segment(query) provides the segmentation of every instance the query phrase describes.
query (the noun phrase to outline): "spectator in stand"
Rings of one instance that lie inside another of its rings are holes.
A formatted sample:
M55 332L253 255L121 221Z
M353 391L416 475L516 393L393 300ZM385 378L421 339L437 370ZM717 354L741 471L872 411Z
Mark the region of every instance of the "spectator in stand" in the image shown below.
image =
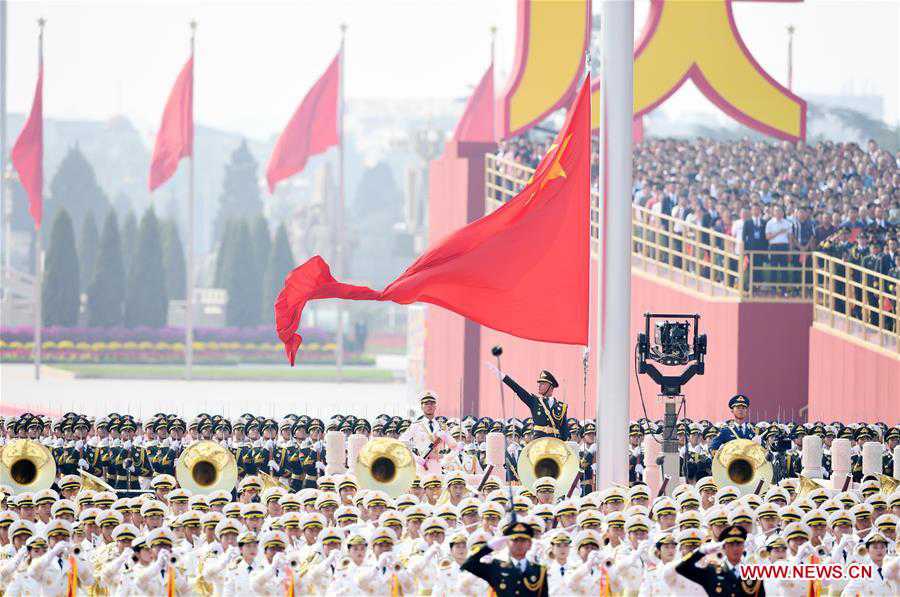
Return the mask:
M792 232L793 227L791 223L784 218L784 209L780 205L776 205L773 210L773 218L766 223L765 232L766 239L769 245L769 251L775 252L770 259L771 266L774 268L785 268L788 264L788 258L783 252L789 251L791 246ZM776 281L782 283L786 281L786 272L782 271L772 271L771 281Z

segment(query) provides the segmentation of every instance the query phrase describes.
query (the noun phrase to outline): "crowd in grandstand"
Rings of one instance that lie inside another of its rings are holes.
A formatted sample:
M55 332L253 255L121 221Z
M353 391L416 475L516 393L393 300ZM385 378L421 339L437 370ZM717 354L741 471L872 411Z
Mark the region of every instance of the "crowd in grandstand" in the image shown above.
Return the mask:
M650 139L635 150L634 202L649 208L658 203L661 213L736 237L749 250L798 251L823 250L884 274L900 278L900 249L896 240L900 227L900 157L880 148L871 140L864 149L853 143L820 142L814 145L755 141L721 142L705 139L684 140Z
M885 275L900 278L900 154L891 154L870 140L864 148L854 143L821 142L814 144L745 140L737 142L702 139L648 139L634 148L634 203L686 222L732 236L750 251L823 251ZM525 135L501 143L498 157L533 169L547 151L549 141ZM509 172L515 178L528 179L520 173Z
M673 484L671 495L654 495L644 480L643 437L660 434L662 421L641 420L630 424L630 486L596 487L592 471L596 451L594 422L565 417L558 432L539 433L534 419L449 418L434 415L434 396L422 397L423 415L412 420L383 414L370 421L347 414L326 421L295 414L278 421L248 413L232 421L217 415L201 415L189 421L163 412L143 421L114 413L97 420L71 412L57 419L27 414L2 421L2 444L27 439L48 447L57 467L52 486L33 491L4 486L0 495L0 588L8 595L108 594L113 595L486 594L508 567L522 561L521 582L535 594L717 594L723 567L757 563L862 563L877 567L880 577L824 581L824 589L836 594L896 594L900 587L900 562L896 550L900 492L880 475L863 475L863 443L882 442L883 472L893 475L893 451L900 441L900 427L875 424L744 422L679 421L683 483ZM337 437L396 438L414 453L418 472L407 492L397 495L361 484L344 452L335 474L324 437ZM524 446L538 435L561 435L577 446L583 478L570 488L560 488L552 476L520 485L515 464ZM711 475L711 457L723 441L748 436L766 448L777 472L771 484L753 494ZM185 449L207 439L229 449L239 467L236 486L195 493L180 486L175 464ZM830 447L837 438L850 440L852 453L847 482L806 486L801 475L801 439L809 434L822 437L824 478L832 473ZM767 595L807 595L812 586L807 579L762 580ZM492 474L488 455L489 433L505 435L504 469ZM750 400L738 395L729 403L742 418ZM420 442L419 432L432 439L429 450ZM553 377L543 371L540 384Z

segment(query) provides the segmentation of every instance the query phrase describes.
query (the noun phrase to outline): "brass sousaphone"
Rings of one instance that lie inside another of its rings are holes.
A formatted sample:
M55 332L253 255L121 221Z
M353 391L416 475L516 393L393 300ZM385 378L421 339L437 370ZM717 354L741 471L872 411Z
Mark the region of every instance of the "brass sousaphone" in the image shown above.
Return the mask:
M36 492L51 487L56 477L56 465L51 451L40 443L25 439L15 439L3 447L0 456L0 485L6 485L13 489L13 494L19 494L25 492Z
M406 445L395 439L383 437L370 440L361 449L354 467L354 472L361 488L382 490L392 497L397 497L409 491L416 476L416 465L412 453Z
M204 440L192 444L185 449L176 461L175 472L180 487L190 491L195 494L208 494L214 491L224 490L229 492L236 486L238 470L235 458L229 449L215 442Z
M761 480L765 482L764 485L771 483L773 478L773 467L766 457L766 451L762 446L751 440L743 439L735 439L726 443L717 451L712 463L712 475L720 487L727 485L735 486L742 495L753 493Z
M517 461L517 474L522 485L534 491L538 479L544 477L551 477L557 480L555 493L557 497L564 496L571 486L578 472L579 466L579 457L575 449L565 442L554 437L544 437L530 441L522 450Z

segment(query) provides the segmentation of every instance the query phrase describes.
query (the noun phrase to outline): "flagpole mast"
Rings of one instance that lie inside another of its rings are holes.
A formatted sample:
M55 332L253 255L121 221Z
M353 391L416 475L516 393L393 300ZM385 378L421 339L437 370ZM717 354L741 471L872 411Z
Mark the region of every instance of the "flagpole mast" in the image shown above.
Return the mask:
M194 275L194 240L195 176L195 144L193 123L196 119L192 117L191 137L191 154L189 158L189 183L187 235L186 280L185 321L185 379L192 380L193 353ZM190 41L191 60L194 60L195 52L195 36L197 24L194 19L190 23L191 34ZM194 63L191 72L191 100L196 105L194 98L194 74L196 70L196 63ZM192 116L194 115L192 105Z
M345 98L344 81L346 24L342 22L340 26L341 36L340 55L339 108L338 133L339 143L338 174L339 184L337 208L335 217L336 231L336 268L339 280L343 275L344 214L345 194L344 151L344 126ZM344 335L343 306L341 301L337 301L337 324L336 357L337 378L340 383L343 379L344 349Z
M600 145L606 159L601 159L601 178L601 203L605 212L602 219L601 250L597 260L598 270L597 275L601 313L598 318L597 419L598 444L597 473L598 487L608 487L615 483L628 484L627 449L627 429L629 421L630 325L630 269L633 91L633 43L634 9L633 0L603 0L601 11L601 91L602 95Z
M42 353L42 301L43 255L41 231L38 226L35 231L35 300L34 313L35 317L34 330L34 368L35 380L39 381L41 377ZM41 76L43 65L43 49L45 20L42 16L38 19L39 35L39 76Z
M3 250L4 282L7 289L9 288L11 261L11 221L12 211L11 192L7 188L7 86L6 81L7 51L7 0L0 0L0 206L4 211Z

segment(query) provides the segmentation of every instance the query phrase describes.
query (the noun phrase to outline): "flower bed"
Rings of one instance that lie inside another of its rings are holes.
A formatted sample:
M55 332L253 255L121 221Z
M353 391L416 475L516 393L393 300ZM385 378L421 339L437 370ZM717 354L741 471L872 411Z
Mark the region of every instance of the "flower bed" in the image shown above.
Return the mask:
M184 361L183 331L179 329L163 328L141 337L137 329L111 328L107 330L99 328L48 328L43 331L42 358L47 363L101 363L178 364ZM199 364L233 365L238 364L286 364L283 345L277 341L271 341L272 328L266 328L268 339L254 341L254 330L216 329L199 330L193 346L194 361ZM31 362L33 344L30 328L9 328L0 331L0 362ZM324 332L304 335L304 344L297 357L297 364L334 364L336 346ZM348 364L371 365L375 360L365 355L349 353L344 361ZM105 331L107 337L100 339Z

